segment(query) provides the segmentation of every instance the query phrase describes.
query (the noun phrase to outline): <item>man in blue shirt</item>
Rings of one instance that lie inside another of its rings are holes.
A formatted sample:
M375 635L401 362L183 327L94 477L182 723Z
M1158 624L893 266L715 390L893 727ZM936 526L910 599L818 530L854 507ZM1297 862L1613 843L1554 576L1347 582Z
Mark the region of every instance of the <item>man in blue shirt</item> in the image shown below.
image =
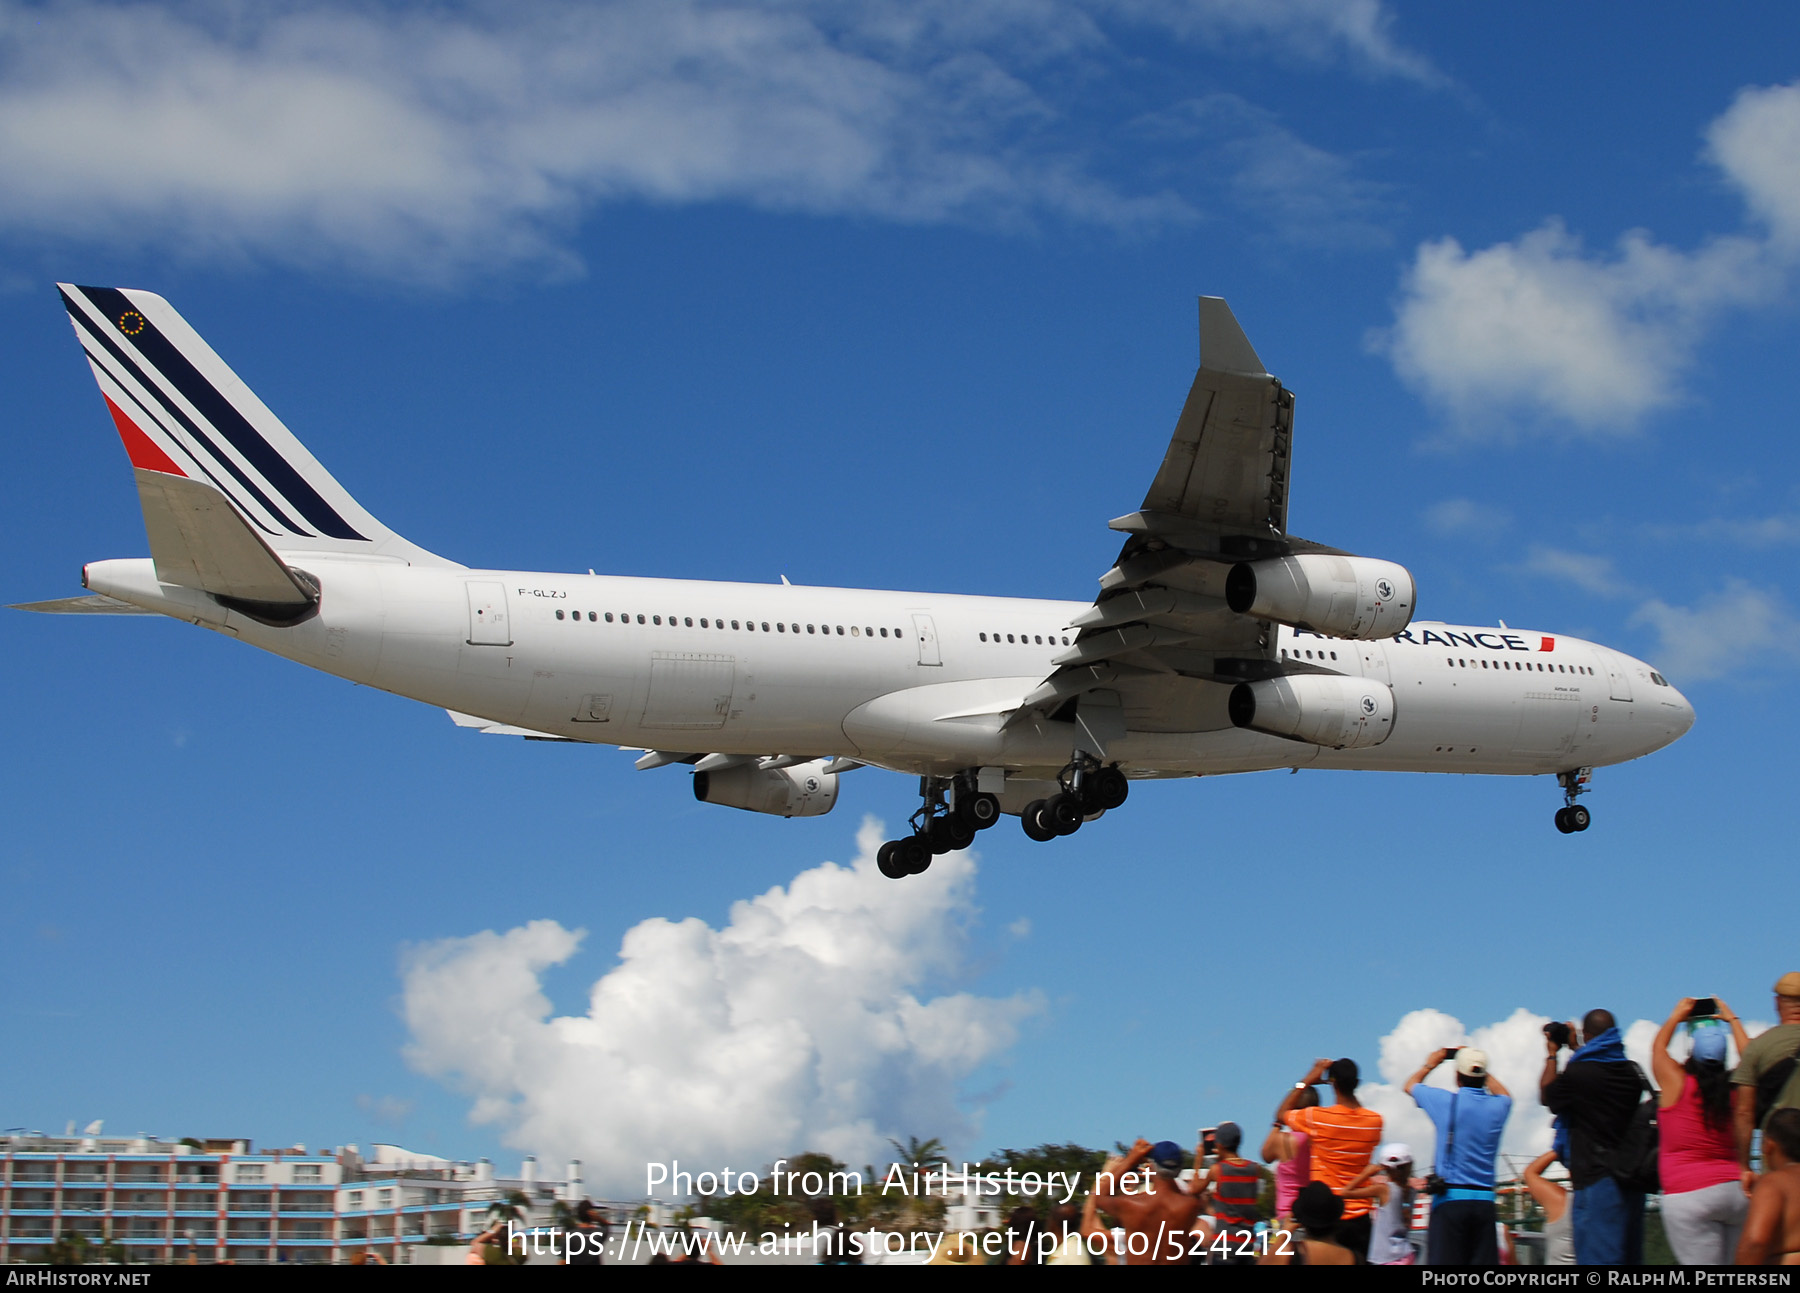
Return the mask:
M1448 1188L1434 1198L1430 1219L1427 1261L1433 1265L1498 1265L1495 1193L1495 1165L1502 1132L1513 1102L1508 1090L1488 1072L1488 1057L1482 1050L1466 1047L1435 1050L1403 1088L1432 1120L1436 1129L1435 1174ZM1454 1058L1458 1088L1453 1091L1424 1085L1425 1078L1442 1063Z

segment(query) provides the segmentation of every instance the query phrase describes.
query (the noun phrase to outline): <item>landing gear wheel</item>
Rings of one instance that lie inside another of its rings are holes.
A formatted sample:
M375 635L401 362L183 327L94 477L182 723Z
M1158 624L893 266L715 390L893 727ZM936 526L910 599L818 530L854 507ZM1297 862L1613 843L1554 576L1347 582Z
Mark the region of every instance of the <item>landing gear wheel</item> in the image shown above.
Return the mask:
M1577 804L1569 807L1564 810L1571 831L1576 832L1586 831L1591 823L1591 812L1583 806Z
M1047 805L1047 800L1035 800L1028 804L1021 815L1021 821L1024 832L1032 840L1038 842L1046 842L1057 837L1057 831L1047 823L1045 816Z
M984 830L996 823L1000 815L999 802L993 794L979 793L958 799L956 815L974 831Z
M898 880L909 873L905 865L897 855L901 842L889 840L881 845L877 854L877 866L881 874L890 879Z
M907 874L922 874L930 867L932 859L932 851L924 838L917 834L900 841L896 841L895 859L904 866Z
M1117 808L1123 805L1129 795L1129 782L1123 773L1115 766L1100 770L1091 780L1092 784L1091 792L1098 808L1103 811Z
M951 820L943 816L929 820L921 834L932 854L936 855L951 852L956 847L950 839L948 829Z
M1572 833L1574 828L1569 821L1569 808L1565 807L1557 810L1554 815L1555 826L1560 833L1567 834Z
M1072 835L1081 825L1086 811L1079 797L1069 794L1058 794L1047 801L1043 813L1044 822L1053 828L1058 835Z

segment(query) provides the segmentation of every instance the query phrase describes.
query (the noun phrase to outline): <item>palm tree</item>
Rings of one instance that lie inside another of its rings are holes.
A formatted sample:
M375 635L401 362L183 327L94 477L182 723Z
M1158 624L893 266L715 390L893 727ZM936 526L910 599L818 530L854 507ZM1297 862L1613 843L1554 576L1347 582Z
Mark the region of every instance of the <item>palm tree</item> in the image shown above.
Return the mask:
M891 1138L889 1142L897 1152L899 1162L904 1165L914 1165L922 1167L944 1161L947 1152L941 1140L935 1137L921 1140L915 1136L909 1136L905 1144Z

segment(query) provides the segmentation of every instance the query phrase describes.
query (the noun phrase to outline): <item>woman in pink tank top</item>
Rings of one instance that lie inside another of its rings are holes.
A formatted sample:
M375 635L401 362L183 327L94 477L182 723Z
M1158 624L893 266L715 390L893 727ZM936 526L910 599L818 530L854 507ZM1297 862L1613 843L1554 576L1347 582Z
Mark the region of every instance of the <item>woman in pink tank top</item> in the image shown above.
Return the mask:
M1726 1067L1728 1030L1741 1055L1749 1041L1735 1015L1721 1000L1714 1003L1713 1012L1694 1019L1695 999L1686 998L1679 1002L1653 1042L1651 1056L1658 1092L1659 1175L1664 1194L1662 1208L1665 1229L1678 1262L1685 1265L1720 1265L1732 1262L1749 1203L1741 1187L1731 1107L1731 1081ZM1683 1064L1668 1051L1676 1032L1686 1022L1692 1038L1691 1054Z
M1262 1157L1265 1162L1274 1164L1275 1197L1277 1218L1280 1225L1291 1228L1293 1205L1298 1194L1310 1181L1310 1137L1304 1133L1290 1130L1278 1120L1264 1142ZM1308 1087L1297 1098L1294 1108L1310 1108L1320 1104L1316 1089Z

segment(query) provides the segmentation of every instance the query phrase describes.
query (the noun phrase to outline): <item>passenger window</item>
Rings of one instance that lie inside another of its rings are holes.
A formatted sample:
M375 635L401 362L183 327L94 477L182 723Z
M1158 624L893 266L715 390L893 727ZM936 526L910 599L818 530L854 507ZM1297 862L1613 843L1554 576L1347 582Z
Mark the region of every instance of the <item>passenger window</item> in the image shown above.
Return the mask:
M1009 644L1014 643L1015 641L1015 635L1009 633L1007 636L1007 640Z
M565 618L565 612L559 609L555 611L555 617L559 622Z
M806 627L806 630L809 635L814 634L815 630L814 625L809 623Z
M981 632L978 636L980 641L984 643L988 641L988 636L986 632Z
M637 624L641 626L645 624L645 616L639 613L636 617Z
M588 622L597 622L598 618L597 613L591 611L587 613Z
M790 627L792 632L796 634L800 633L800 628L799 624L792 624Z
M776 630L779 632L786 632L786 624L777 621Z
M708 618L702 617L700 621L700 627L704 629L709 627Z
M684 619L684 625L687 627L693 627L693 620L690 616ZM671 627L674 623L674 617L671 617Z
M659 615L653 615L653 624L660 626L662 622L662 617Z
M1070 645L1070 639L1066 635L1061 638L1061 644L1065 646Z
M614 622L614 614L608 611L604 616L604 621L610 624Z
M1337 653L1334 651L1330 653L1330 658L1334 661L1338 660Z
M875 637L875 631L873 627L865 626L864 631L864 635L870 637Z
M880 630L880 636L885 639L888 635L888 631L886 627L882 627Z
M838 625L840 626L836 626L836 634L842 637L845 633L844 626Z

